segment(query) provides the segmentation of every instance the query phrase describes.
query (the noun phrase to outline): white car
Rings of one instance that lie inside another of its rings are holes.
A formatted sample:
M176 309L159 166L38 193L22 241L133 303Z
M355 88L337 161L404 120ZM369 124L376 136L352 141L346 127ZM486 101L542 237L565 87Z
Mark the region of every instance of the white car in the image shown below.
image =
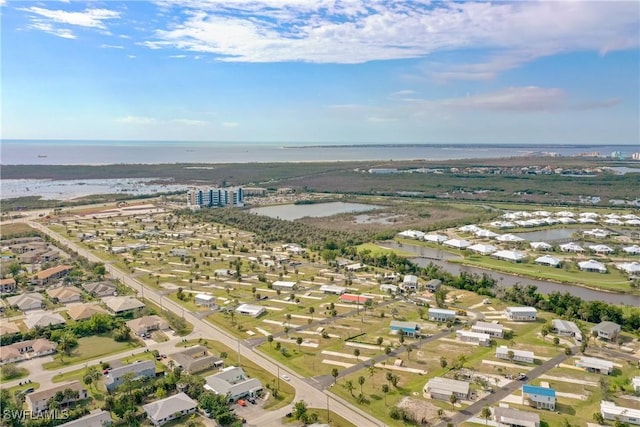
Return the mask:
M290 377L288 375L284 374L281 377L282 379L286 381L290 381Z

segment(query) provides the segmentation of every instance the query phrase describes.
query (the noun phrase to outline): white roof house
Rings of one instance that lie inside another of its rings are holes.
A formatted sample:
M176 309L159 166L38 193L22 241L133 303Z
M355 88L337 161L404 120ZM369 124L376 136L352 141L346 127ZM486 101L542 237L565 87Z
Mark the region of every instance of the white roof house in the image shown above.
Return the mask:
M322 285L319 289L319 291L327 294L331 294L340 295L346 292L346 288L344 287L339 286L335 285Z
M542 251L547 251L552 249L552 245L548 243L544 242L530 242L530 247L535 250Z
M469 246L467 249L470 251L478 253L484 255L489 255L497 251L499 249L495 247L495 246L487 244L476 244Z
M456 395L456 397L463 399L467 399L469 394L469 383L464 381L455 380L441 377L434 377L427 382L423 389L424 394L436 399L448 400L451 395Z
M484 229L480 229L476 231L475 230L474 235L478 238L494 238L498 236L500 234Z
M385 292L385 293L389 292L394 294L398 292L398 286L390 284L381 284L379 288L381 292Z
M420 239L424 238L425 234L424 232L416 230L406 230L399 233L397 234L401 236L414 239Z
M640 376L637 376L632 379L632 386L635 392L639 392L640 390Z
M615 251L614 250L614 249L606 245L598 244L600 245L592 245L588 246L589 249L595 253L600 254L609 254Z
M582 224L597 224L597 220L592 218L579 218L577 221Z
M531 364L535 362L535 356L533 352L524 350L510 349L503 345L498 347L497 346L495 357L501 359L506 360L510 360L509 352L512 352L514 361L526 363L531 363Z
M34 292L30 293L22 294L6 298L8 306L17 306L19 310L24 311L35 309L40 309L43 305L44 297L39 293Z
M218 394L228 396L229 401L235 401L247 396L256 396L263 388L262 384L257 378L248 378L241 367L229 366L216 373L205 378L206 382L204 388Z
M583 231L583 234L598 238L605 238L611 234L613 234L612 233L606 230L595 228L597 229L587 230Z
M631 245L633 246L623 247L622 249L625 253L633 255L640 255L640 246L636 245Z
M142 406L143 409L149 419L154 426L160 426L170 421L195 412L197 408L198 404L183 392Z
M471 331L489 334L493 337L497 337L501 338L504 332L503 329L503 325L497 323L493 323L487 322L479 321L472 325Z
M520 242L526 240L522 238L513 234L504 234L496 237L496 240L502 242Z
M506 407L497 407L493 409L493 414L498 427L510 427L514 426L525 427L540 427L540 418L538 414L531 412L522 411Z
M112 423L111 414L107 411L101 410L97 410L85 416L69 422L60 425L57 427L103 427L110 426Z
M458 228L458 231L468 233L474 233L479 230L482 229L476 225L471 224L473 225L468 225L462 226Z
M640 219L629 219L631 220L626 220L625 223L627 225L636 226L640 226Z
M484 346L491 346L491 335L486 333L476 332L464 330L456 330L456 338L460 341L473 343Z
M274 281L272 284L273 289L288 290L295 290L297 286L297 282L283 281Z
M194 301L196 305L209 307L217 305L216 304L216 297L212 295L200 293L195 296Z
M561 260L552 256L548 255L544 255L535 259L535 263L537 264L550 266L555 267L559 267L561 264Z
M459 249L464 249L471 245L472 244L468 241L463 239L451 239L444 241L443 244L444 245Z
M526 307L507 307L505 310L505 315L509 320L518 321L535 321L537 318L537 310L533 307Z
M522 252L515 250L501 250L496 252L491 255L494 258L512 262L521 262L526 259L526 254Z
M612 373L614 366L612 362L607 360L591 357L582 356L576 361L575 365L579 367L583 368L589 372L593 372L608 375Z
M606 420L615 421L619 421L635 425L640 425L640 409L617 406L614 402L606 401L602 401L600 408L602 416Z
M235 310L237 313L254 317L257 317L267 311L264 307L255 305L247 304L240 304Z
M423 239L423 240L437 243L441 243L449 239L446 235L436 234L426 234Z
M456 313L454 310L435 308L429 308L428 311L429 320L440 321L444 321L451 320L455 319Z
M607 272L607 268L606 267L603 263L593 260L589 260L587 261L583 261L578 263L580 270L590 272L606 273Z
M577 253L580 252L584 252L584 249L580 246L573 242L569 242L569 243L559 245L560 250L564 252L573 252Z
M627 274L632 275L636 275L640 274L640 263L638 262L632 262L630 263L619 263L615 264L616 268L626 272Z
M410 274L403 276L403 281L400 285L400 288L404 290L417 290L418 286L418 277L414 275L408 275Z
M570 336L574 337L578 341L582 341L582 333L575 323L573 322L561 319L552 319L552 327L553 331L559 335L564 336Z

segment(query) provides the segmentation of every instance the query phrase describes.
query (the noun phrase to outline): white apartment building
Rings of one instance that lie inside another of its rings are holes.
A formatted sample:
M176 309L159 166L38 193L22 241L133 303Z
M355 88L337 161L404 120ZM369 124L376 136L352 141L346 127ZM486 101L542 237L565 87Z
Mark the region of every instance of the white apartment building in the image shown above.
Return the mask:
M219 188L211 187L209 188L196 188L190 189L187 193L187 205L192 208L207 207L240 207L244 206L244 192L242 187L231 187Z

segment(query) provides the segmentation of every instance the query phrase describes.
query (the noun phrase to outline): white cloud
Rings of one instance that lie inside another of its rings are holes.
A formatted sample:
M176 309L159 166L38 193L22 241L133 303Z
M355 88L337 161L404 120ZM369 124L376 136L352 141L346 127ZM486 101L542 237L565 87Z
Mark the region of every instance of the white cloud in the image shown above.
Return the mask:
M553 110L565 107L566 94L563 90L555 88L543 88L530 86L532 87L514 87L488 93L468 96L463 98L445 99L437 102L438 105L447 108L458 110L479 110L502 111L538 111Z
M117 118L115 121L119 123L129 124L136 125L148 125L157 123L157 120L155 118L135 116L126 116L121 118Z
M406 96L415 94L415 90L410 90L406 89L404 90L400 90L392 93L391 96L401 96L399 97Z
M223 127L230 128L234 128L239 126L239 123L235 122L223 122L222 125Z
M186 119L175 119L171 122L187 126L200 126L205 124L206 122L200 120Z
M89 27L103 29L107 29L103 21L120 17L120 12L104 9L87 9L83 12L69 12L61 10L54 10L33 6L32 7L20 9L34 15L51 20L53 22L84 27Z
M126 56L130 59L135 59L136 57L136 55L132 55L130 54Z
M563 1L489 2L437 2L362 0L343 2L327 0L238 0L232 3L220 0L164 0L158 3L163 9L180 8L179 19L156 31L154 38L142 43L149 48L169 48L211 54L223 61L262 62L302 61L326 63L356 63L377 60L424 57L434 52L464 49L490 49L497 53L518 52L515 57L498 55L484 64L474 64L459 70L441 70L443 79L463 78L472 79L488 79L496 73L541 56L563 52L586 50L604 52L638 47L640 20L637 3L632 1L608 2L599 1L575 2Z
M182 54L180 55L171 55L168 57L173 58L186 58L187 55Z
M124 49L124 46L118 45L102 44L101 43L100 48L120 49Z
M42 31L62 38L75 39L76 37L71 30L67 29L57 28L48 23L35 21L28 25L28 28Z

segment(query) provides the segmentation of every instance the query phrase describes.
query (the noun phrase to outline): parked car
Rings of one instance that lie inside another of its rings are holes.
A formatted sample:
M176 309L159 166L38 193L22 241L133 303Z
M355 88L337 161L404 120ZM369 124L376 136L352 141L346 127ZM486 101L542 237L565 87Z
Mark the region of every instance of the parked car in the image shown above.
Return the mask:
M526 381L528 378L528 376L523 373L519 373L517 379L521 381Z
M237 401L238 405L245 407L246 405L246 401L242 399L240 399Z
M286 381L290 381L290 377L288 375L284 374L280 377Z

